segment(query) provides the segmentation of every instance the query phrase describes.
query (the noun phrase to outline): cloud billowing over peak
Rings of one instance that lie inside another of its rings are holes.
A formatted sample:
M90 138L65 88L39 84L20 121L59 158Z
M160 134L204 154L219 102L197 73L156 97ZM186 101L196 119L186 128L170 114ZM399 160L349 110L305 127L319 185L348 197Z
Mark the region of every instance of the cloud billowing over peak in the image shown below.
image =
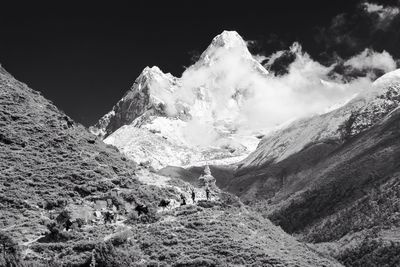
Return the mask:
M348 81L361 77L369 77L372 81L385 73L395 70L397 66L396 60L387 51L377 52L369 48L366 48L361 52L353 56L346 59L341 58L338 56L332 59L330 64L322 64L330 70L327 76L331 79L334 79ZM289 49L285 50L277 51L264 59L264 67L276 76L280 76L288 74L290 69L290 65L293 63L304 54L310 57L307 53L303 51L302 45L295 41Z
M400 13L400 8L396 6L385 6L378 4L366 2L365 1L362 5L362 6L366 12L374 16L375 16L376 22L375 27L378 29L384 29L389 26L392 22Z
M225 31L213 39L198 61L184 71L180 78L174 77L170 74L164 74L158 67L146 68L136 82L132 89L140 90L145 82L151 100L158 107L162 106L163 111L167 116L180 117L184 114L185 119L193 122L192 140L205 140L197 137L212 136L204 143L209 144L214 141L215 134L205 135L216 125L238 132L253 132L268 131L281 124L294 119L325 112L339 103L344 103L360 92L371 88L373 80L383 74L396 69L395 59L386 51L378 52L371 49L366 49L358 54L345 59L338 57L330 65L322 64L305 51L299 42L295 42L286 50L277 51L267 56L252 55L247 48L247 42L235 31ZM257 59L263 58L264 67Z
M297 118L323 112L331 107L344 102L358 93L371 87L373 80L379 76L396 68L396 62L388 52L378 52L368 49L355 56L345 59L338 58L335 62L328 66L321 64L304 51L300 43L296 42L291 45L288 50L278 51L268 56L258 56L265 58L264 63L265 69L256 59L258 55L251 55L247 48L246 43L237 32L225 32L212 39L212 43L207 48L198 62L186 69L179 80L181 87L174 93L173 102L178 101L186 102L189 106L196 106L199 100L199 94L208 101L207 113L199 112L191 114L194 120L211 122L224 120L233 122L237 130L251 129L256 131L270 129L284 122Z

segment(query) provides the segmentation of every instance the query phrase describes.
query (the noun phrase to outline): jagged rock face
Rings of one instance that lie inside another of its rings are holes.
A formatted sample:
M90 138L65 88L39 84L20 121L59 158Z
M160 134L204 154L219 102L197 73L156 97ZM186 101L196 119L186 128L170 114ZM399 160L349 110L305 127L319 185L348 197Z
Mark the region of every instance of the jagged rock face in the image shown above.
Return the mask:
M106 137L122 126L130 124L138 117L151 110L153 115L164 116L171 116L175 117L187 113L194 116L207 117L204 119L211 119L213 106L210 102L214 101L211 91L219 86L219 80L223 79L229 71L230 66L226 66L213 73L215 81L210 81L209 77L201 78L197 81L188 85L189 79L185 80L185 77L193 75L194 72L205 72L211 66L216 65L219 61L224 61L226 57L235 57L240 64L245 64L261 75L267 75L268 73L252 56L248 50L246 44L239 34L235 32L224 31L223 33L215 37L209 46L202 54L198 62L187 69L181 78L174 77L170 74L165 74L157 67L146 67L137 79L132 87L118 103L114 106L112 110L99 120L99 122L90 130L94 133ZM186 90L192 99L189 102L184 98L173 93L179 89ZM240 95L239 91L232 95L232 101L239 101Z
M400 103L400 83L394 83L387 86L386 92L381 93L375 97L375 99L368 103L360 109L352 111L350 116L345 123L340 126L339 130L341 134L341 138L344 140L353 137L371 127L378 122L385 116L392 111L398 107Z
M291 64L296 60L297 56L296 56L301 50L301 46L296 41L290 48L289 50L279 51L271 56L269 59L267 59L264 65L268 70L277 76L281 76L286 74L289 73L288 69L290 65Z
M156 67L145 69L125 96L114 106L113 110L104 116L90 131L105 138L105 142L116 146L130 158L143 163L149 164L157 169L170 165L184 166L190 164L203 164L203 162L228 159L219 163L229 163L243 159L253 150L258 142L257 138L251 133L236 133L238 118L243 100L251 94L252 80L242 76L232 73L232 68L242 68L256 76L263 77L269 73L252 57L248 50L246 44L237 32L225 32L215 37L196 63L188 68L183 74L181 78L176 78L169 74L164 74ZM222 100L218 96L223 92L228 95L228 101ZM232 65L226 66L229 61Z
M374 82L373 88L361 94L342 107L328 113L296 121L264 137L254 152L247 158L240 163L243 172L246 168L255 168L264 167L273 162L277 163L300 151L311 144L320 143L327 141L332 141L340 143L368 129L383 118L386 115L398 107L400 102L399 94L400 92L400 69L383 76Z
M102 137L106 137L122 126L127 125L131 123L146 112L151 110L154 114L165 115L165 111L163 109L163 103L159 100L152 97L157 93L163 95L172 93L177 82L175 77L169 74L164 74L156 67L150 68L146 67L127 93L124 96L113 108L110 112L103 116L95 126L90 128L93 133Z
M204 66L210 66L217 63L218 61L222 61L224 56L231 56L233 52L242 63L251 65L254 69L262 75L267 75L268 71L259 64L253 57L249 51L245 42L242 38L237 32L233 31L223 31L222 33L214 38L211 43L207 48L201 55L199 61L189 68L196 69L200 68Z

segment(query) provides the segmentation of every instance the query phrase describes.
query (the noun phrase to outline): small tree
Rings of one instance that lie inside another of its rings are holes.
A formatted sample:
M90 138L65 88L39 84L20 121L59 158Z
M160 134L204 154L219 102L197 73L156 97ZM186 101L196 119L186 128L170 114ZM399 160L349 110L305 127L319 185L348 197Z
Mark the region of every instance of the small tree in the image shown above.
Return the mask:
M101 267L112 266L120 266L119 264L117 252L111 242L100 242L100 243L96 245L94 253L95 258L94 261L96 265L97 266Z
M18 243L14 241L12 237L9 236L9 235L2 231L0 231L0 247L1 251L0 266L6 266L15 267L20 266L22 265Z

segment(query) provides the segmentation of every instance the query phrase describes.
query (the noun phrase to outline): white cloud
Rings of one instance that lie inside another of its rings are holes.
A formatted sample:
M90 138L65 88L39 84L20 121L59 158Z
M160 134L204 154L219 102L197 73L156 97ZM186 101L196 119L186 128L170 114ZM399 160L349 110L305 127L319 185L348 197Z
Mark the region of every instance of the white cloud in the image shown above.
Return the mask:
M383 29L387 27L392 21L396 16L400 14L400 10L398 7L390 6L386 6L380 5L373 3L366 2L362 4L364 9L367 13L379 15L378 16L378 21L375 27Z
M233 123L235 131L266 131L290 120L324 112L339 103L343 103L361 91L366 90L373 84L370 77L357 78L345 84L340 77L332 78L328 75L335 65L327 67L313 60L308 54L304 52L299 44L295 43L290 49L296 56L295 61L288 67L288 73L282 76L266 75L265 71L260 71L260 66L247 51L242 48L231 48L217 47L212 52L212 58L204 57L196 64L187 69L179 80L181 85L167 101L170 106L180 102L189 107L193 120L185 134L191 137L193 142L202 144L217 140L215 132L210 129L226 122ZM358 69L369 68L379 68L386 72L392 70L396 67L394 60L387 52L378 53L370 50L365 50L360 54L348 60L346 64ZM270 60L274 60L283 52L277 52L270 56Z
M336 104L352 97L358 92L367 88L371 85L371 81L367 78L358 79L350 83L346 84L340 82L336 80L331 80L327 75L333 67L326 67L311 59L309 55L303 52L300 45L296 43L291 50L296 53L296 60L289 67L288 74L279 77L271 76L259 81L257 85L254 89L254 94L244 102L241 121L253 128L271 128L289 120L323 112L332 106Z
M368 12L369 13L374 13L379 15L382 19L390 17L388 18L390 18L399 14L400 13L400 9L397 7L389 6L385 7L382 5L377 5L379 4L364 2L366 3L363 3L364 10Z
M256 130L272 128L295 117L301 117L322 112L328 108L351 97L356 93L370 86L371 82L368 78L358 79L346 85L335 80L331 80L328 76L333 67L326 67L313 60L307 53L303 52L300 44L294 43L290 50L296 54L296 59L289 67L289 74L278 77L271 75L266 76L255 70L255 65L250 61L245 60L241 50L219 48L214 53L215 60L207 64L197 64L186 70L183 74L181 79L187 100L187 92L197 88L207 88L210 105L207 113L208 121L228 120L236 123L237 129L251 129ZM383 66L386 57L379 58L377 54L373 54L373 58L364 64L372 64ZM278 52L270 56L270 60L275 59L282 53ZM321 80L330 81L330 85L326 86ZM192 99L189 103L194 104L196 100ZM195 98L196 94L190 94Z
M369 13L373 13L382 11L384 9L383 5L377 5L379 4L365 2L364 4L363 2L364 9Z
M343 64L347 66L351 66L354 68L362 70L363 69L380 69L386 72L392 71L392 70L396 69L396 63L394 59L388 52L384 51L381 53L376 52L370 49L365 49L364 51L357 55L351 58Z
M265 60L269 58L264 55L253 55L253 57L257 62L261 63Z

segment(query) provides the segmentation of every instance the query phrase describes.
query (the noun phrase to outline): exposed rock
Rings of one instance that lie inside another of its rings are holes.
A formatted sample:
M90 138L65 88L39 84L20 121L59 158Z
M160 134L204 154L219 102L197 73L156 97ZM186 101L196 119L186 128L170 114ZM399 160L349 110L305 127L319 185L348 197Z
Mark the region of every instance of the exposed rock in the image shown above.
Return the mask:
M156 169L160 169L169 165L179 166L192 165L202 165L207 161L213 161L220 164L229 164L242 159L250 153L256 146L258 139L252 132L236 131L241 103L251 94L252 82L247 76L239 77L233 76L234 82L227 82L227 76L232 76L231 66L227 66L223 63L231 58L235 58L235 64L261 78L265 77L268 73L252 56L248 50L245 42L237 32L231 31L225 31L213 39L198 61L183 73L181 78L176 78L169 74L164 74L158 67L145 68L132 87L125 95L90 131L104 138L106 143L114 145L130 158L136 161L145 162ZM221 105L214 93L223 89L233 91L226 104ZM217 72L213 69L217 64L221 65ZM224 111L217 112L222 106L226 106Z

